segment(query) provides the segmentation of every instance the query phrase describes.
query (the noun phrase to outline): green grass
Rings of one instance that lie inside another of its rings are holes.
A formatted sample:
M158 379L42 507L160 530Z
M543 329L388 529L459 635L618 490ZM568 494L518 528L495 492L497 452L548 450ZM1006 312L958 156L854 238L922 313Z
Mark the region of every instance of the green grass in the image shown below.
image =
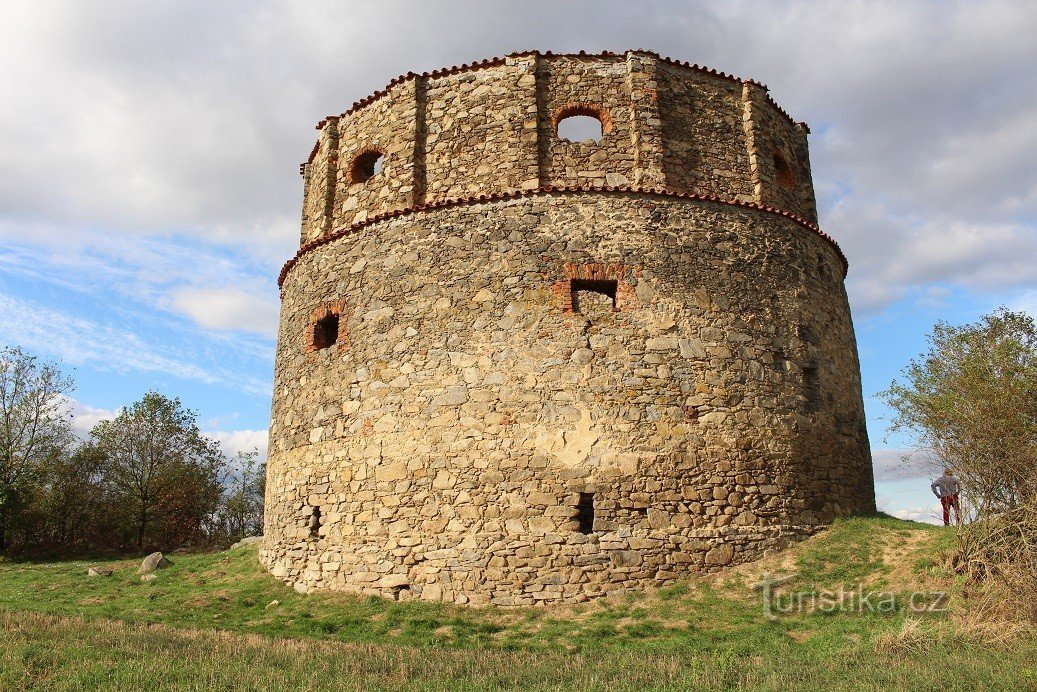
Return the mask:
M300 595L267 575L252 548L206 554L176 554L154 582L142 583L136 572L138 560L107 563L116 570L112 577L86 577L87 562L0 562L0 689L30 685L41 689L122 688L163 685L172 689L326 689L498 689L518 686L533 689L1028 689L1037 689L1037 643L1024 636L993 646L960 630L954 619L967 606L962 585L940 565L954 538L945 530L883 517L848 519L782 555L717 576L700 576L655 592L573 606L536 609L466 608L452 605L322 593ZM919 588L949 591L951 615L913 614L902 608L892 614L800 612L768 620L751 585L763 573L799 575L784 589L801 590L859 585L902 594Z

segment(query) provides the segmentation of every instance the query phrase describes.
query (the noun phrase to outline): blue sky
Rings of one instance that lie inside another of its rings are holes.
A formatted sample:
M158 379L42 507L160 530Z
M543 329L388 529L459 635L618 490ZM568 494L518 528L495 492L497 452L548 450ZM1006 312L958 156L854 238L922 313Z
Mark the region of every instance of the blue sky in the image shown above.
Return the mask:
M888 413L876 396L925 345L925 336L937 320L965 323L1002 304L1037 314L1037 8L1026 3L968 2L438 2L299 2L9 0L0 7L0 340L62 363L77 380L72 405L81 431L152 388L181 398L228 450L265 448L278 303L275 275L297 246L301 185L297 167L311 149L317 120L380 88L394 76L532 48L561 51L643 48L764 81L779 104L812 126L811 156L822 227L842 244L851 264L847 284L856 324L880 507L902 516L932 520L937 510L921 472L900 468L897 460L912 447L909 437L886 437Z

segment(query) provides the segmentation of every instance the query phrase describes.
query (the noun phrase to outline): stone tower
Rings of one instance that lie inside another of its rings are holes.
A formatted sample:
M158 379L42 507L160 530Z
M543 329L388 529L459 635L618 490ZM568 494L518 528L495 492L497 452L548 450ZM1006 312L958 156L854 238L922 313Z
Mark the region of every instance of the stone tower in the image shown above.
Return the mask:
M752 559L838 517L876 507L856 348L844 283L846 260L833 240L817 228L805 127L775 104L764 85L642 51L590 55L525 52L429 73L404 75L343 113L320 121L318 140L302 170L305 183L301 248L281 272L282 307L276 363L262 561L298 589L325 588L463 603L524 604L573 601L669 582L683 575ZM599 121L600 140L568 141L557 135L560 122L575 115Z

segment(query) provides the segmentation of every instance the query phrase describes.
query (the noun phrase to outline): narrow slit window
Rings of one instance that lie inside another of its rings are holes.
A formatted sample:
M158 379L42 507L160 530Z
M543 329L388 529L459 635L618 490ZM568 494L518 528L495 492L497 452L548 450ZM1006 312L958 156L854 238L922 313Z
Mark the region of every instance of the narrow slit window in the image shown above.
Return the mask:
M327 348L337 343L339 336L339 316L336 314L330 314L318 320L314 325L313 338L313 345L316 350Z
M585 302L606 300L612 310L616 309L616 299L618 284L618 280L606 280L572 279L570 287L572 298L573 312L581 312L580 304L581 299Z
M309 534L311 538L318 538L321 525L321 511L319 506L313 507L309 525Z
M577 511L577 517L579 525L579 532L583 534L589 534L593 532L594 528L594 493L580 493Z

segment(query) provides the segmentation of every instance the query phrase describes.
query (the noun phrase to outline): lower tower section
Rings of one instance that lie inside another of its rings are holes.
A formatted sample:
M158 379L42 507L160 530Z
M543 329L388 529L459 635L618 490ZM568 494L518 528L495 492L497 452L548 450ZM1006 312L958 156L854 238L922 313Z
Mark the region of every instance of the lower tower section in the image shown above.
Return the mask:
M854 337L843 282L845 264L832 243L802 221L745 205L637 191L543 191L506 198L450 204L391 216L304 249L284 276L268 471L264 564L301 590L323 588L465 603L529 604L583 600L629 589L663 585L681 576L754 558L839 516L874 509L874 493Z

